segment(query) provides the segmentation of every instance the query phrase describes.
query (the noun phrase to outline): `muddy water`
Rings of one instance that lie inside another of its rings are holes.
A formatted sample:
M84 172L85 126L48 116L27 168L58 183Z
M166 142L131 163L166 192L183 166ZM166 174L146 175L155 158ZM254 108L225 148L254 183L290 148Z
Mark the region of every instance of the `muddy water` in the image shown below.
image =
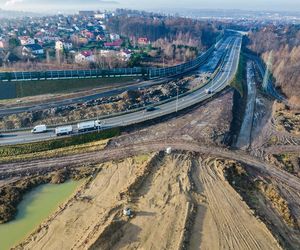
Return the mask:
M77 182L73 181L70 181L63 184L58 185L50 184L43 185L36 188L24 196L23 200L18 207L18 213L14 221L4 224L0 225L0 250L4 250L8 249L23 240L27 236L44 220L52 213L53 213L60 204L67 200L67 198L71 196L79 185L82 184L82 181Z

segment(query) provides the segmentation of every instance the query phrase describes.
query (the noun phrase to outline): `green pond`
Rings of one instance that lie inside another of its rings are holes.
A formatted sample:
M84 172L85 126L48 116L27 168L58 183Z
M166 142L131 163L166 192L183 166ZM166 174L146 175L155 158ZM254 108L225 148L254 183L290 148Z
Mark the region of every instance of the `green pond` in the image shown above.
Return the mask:
M53 184L48 184L42 185L34 189L26 194L21 202L18 207L18 212L16 217L13 221L0 225L0 250L7 250L24 239L42 222L57 209L58 206L69 198L74 192L79 185L83 183L83 181L70 181L65 183L57 185Z

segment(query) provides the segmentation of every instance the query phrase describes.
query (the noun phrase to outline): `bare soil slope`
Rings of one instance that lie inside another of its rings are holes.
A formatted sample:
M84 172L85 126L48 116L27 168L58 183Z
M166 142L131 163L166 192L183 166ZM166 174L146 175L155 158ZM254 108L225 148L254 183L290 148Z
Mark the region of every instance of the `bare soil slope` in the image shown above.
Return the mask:
M197 155L189 153L176 153L169 155L158 153L151 156L141 156L113 162L104 163L100 172L91 182L86 184L66 205L61 208L37 231L16 249L179 249L280 249L276 241L263 223L256 218L246 204L225 179L221 170L214 166L210 160L203 160ZM129 218L122 216L122 209L128 205L134 212L134 218Z

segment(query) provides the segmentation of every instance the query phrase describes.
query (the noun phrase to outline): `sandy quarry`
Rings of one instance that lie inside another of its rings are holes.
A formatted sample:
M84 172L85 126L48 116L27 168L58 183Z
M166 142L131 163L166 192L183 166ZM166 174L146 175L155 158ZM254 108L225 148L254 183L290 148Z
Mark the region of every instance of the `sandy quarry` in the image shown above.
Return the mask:
M78 193L55 213L40 229L31 236L21 245L16 249L144 249L265 249L280 249L276 241L263 223L258 220L236 192L225 180L222 173L213 165L211 161L188 153L174 153L168 156L161 152L151 155L146 155L130 158L116 162L110 162L102 164L100 173L89 183L82 187ZM124 206L130 206L136 215L130 219L122 217L122 210Z

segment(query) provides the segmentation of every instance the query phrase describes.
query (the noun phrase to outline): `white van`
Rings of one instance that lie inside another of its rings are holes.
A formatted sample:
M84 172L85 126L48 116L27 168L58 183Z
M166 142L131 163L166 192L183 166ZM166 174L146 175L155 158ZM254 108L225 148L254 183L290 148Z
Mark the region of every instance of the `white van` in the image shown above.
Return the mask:
M34 127L31 131L33 133L43 133L47 131L47 126L45 125L38 125Z

